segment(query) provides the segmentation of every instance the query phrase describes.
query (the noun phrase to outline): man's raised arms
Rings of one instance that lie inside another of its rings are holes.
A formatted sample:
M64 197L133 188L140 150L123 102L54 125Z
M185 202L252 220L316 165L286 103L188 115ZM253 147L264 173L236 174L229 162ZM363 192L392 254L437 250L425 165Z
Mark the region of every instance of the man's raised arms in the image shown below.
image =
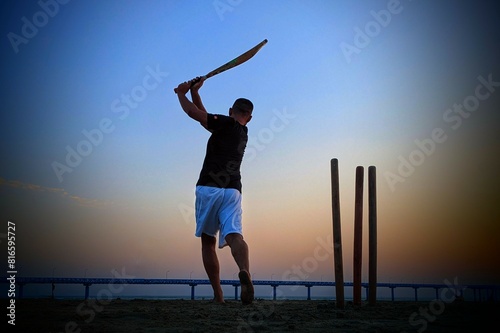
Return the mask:
M188 116L197 121L205 128L207 128L207 113L201 101L201 99L198 93L198 90L204 82L200 81L193 85L194 92L192 88L191 93L193 99L192 103L186 96L187 92L191 89L191 82L186 82L179 84L177 88L174 89L174 91L177 95L181 106L184 111Z

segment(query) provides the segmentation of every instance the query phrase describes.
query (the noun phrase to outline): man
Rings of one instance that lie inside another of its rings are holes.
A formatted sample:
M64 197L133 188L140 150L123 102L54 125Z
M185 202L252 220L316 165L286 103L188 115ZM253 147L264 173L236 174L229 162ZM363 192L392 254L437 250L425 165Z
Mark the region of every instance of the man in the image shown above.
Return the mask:
M205 108L198 92L204 83L204 78L197 78L188 82L181 83L174 90L178 97L181 106L188 116L197 121L206 129L212 133L208 141L205 159L196 186L196 200L195 204L196 216L196 236L201 238L203 263L214 292L214 302L224 303L223 292L220 283L220 274L219 263L216 252L216 236L219 232L218 248L222 248L228 245L239 270L239 277L241 285L241 299L243 304L249 304L253 302L254 290L250 275L248 247L242 236L241 183L240 167L248 138L246 124L252 119L253 104L249 100L242 98L237 99L229 110L229 116L208 113ZM186 97L187 91L191 92L191 101Z

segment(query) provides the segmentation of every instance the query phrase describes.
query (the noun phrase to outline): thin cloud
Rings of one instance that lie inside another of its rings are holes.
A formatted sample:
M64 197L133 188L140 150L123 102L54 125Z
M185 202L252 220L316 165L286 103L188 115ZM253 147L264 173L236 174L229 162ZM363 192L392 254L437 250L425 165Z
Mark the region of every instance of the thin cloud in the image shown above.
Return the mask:
M47 187L34 184L26 183L20 181L14 180L7 180L0 177L0 186L37 192L46 192L53 193L60 196L60 197L67 198L77 203L82 206L86 206L88 207L95 206L93 207L99 206L99 207L112 205L113 202L104 200L92 199L71 195L63 188L59 188Z

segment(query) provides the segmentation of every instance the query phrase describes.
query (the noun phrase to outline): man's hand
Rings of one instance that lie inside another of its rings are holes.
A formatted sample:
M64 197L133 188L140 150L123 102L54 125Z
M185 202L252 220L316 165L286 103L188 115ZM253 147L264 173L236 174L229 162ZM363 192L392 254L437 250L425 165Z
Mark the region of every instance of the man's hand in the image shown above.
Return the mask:
M188 82L192 82L196 80L200 80L199 81L195 83L191 86L191 90L192 92L196 92L202 87L205 80L205 78L203 77L198 77Z
M178 85L178 87L174 89L174 91L177 95L177 93L185 94L191 89L192 92L197 92L203 85L204 80L205 82L205 77L197 77L189 81L185 82L184 82ZM194 81L198 81L197 82L193 84Z
M176 94L180 94L184 95L189 91L191 84L190 82L184 82L180 84L179 84L177 88L174 89L174 91Z

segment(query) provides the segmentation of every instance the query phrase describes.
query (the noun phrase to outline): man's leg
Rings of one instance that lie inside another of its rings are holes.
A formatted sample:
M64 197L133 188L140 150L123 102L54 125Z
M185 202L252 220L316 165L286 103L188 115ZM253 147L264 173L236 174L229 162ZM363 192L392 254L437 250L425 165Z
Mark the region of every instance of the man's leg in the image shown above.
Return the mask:
M201 237L202 245L202 257L204 266L207 274L211 283L214 293L214 298L215 302L223 303L224 299L222 289L220 283L220 272L219 263L216 252L216 238L203 233Z
M226 236L225 239L231 250L232 255L234 259L240 270L244 270L249 272L249 256L248 245L244 240L241 234L235 233L231 233Z
M248 245L244 240L241 234L235 233L231 233L226 236L225 239L231 249L231 252L234 259L240 270L239 275L241 286L241 299L244 304L249 304L253 302L254 294L254 290L250 275L249 264L249 256Z

